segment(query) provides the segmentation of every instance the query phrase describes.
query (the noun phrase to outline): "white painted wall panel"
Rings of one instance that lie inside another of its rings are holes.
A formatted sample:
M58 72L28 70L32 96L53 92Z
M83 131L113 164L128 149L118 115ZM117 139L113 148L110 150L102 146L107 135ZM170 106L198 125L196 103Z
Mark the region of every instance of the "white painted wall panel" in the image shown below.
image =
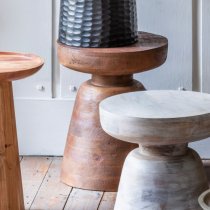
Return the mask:
M208 0L197 0L198 11L197 12L199 16L198 19L197 31L198 37L198 65L199 70L195 76L198 77L199 82L199 90L206 93L210 93L210 1ZM191 144L191 147L195 149L202 157L206 158L210 158L210 138L205 140L197 142Z
M137 0L138 12L139 30L151 32L162 35L167 37L169 41L169 45L168 58L165 64L159 68L142 74L139 74L135 77L139 80L142 81L146 88L151 89L176 89L180 86L182 86L189 90L193 89L192 88L192 0Z
M52 88L53 98L60 98L61 94L60 79L60 65L58 60L57 51L57 43L59 24L59 18L60 6L60 2L59 0L57 1L52 1L53 13L52 24L53 22L52 39L53 41L52 46L52 71Z
M75 99L77 91L70 91L71 87L75 87L77 90L83 81L84 82L90 78L90 75L85 74L74 71L66 68L61 65L59 67L59 72L60 73L56 73L58 78L58 74L59 74L59 80L60 81L56 80L57 88L57 92L59 92L57 95L62 98L68 98ZM58 31L59 17L60 1L57 1L55 5L56 9L55 14L55 22L57 31L54 31L55 40L57 40L58 36ZM58 86L59 83L59 88Z
M201 36L202 40L201 44L202 46L202 53L201 57L202 61L202 90L203 92L210 93L210 1L208 0L202 0L202 26L201 30L202 30Z
M65 100L53 99L49 100L25 99L16 99L15 102L17 128L19 143L20 155L62 155L63 153L67 135L70 118L74 103L74 101L70 100Z
M61 67L61 97L65 98L69 98L74 99L76 97L77 91L70 91L70 87L76 87L78 89L82 83L90 78L90 75L74 71L66 68L62 66Z
M14 83L14 88L15 96L20 97L51 97L51 90L52 64L51 60L52 38L52 1L50 0L0 0L0 48L1 51L13 51L30 52L35 53L41 56L45 59L45 65L43 69L36 75L26 79ZM45 86L45 91L41 92L36 90L36 86L39 84Z

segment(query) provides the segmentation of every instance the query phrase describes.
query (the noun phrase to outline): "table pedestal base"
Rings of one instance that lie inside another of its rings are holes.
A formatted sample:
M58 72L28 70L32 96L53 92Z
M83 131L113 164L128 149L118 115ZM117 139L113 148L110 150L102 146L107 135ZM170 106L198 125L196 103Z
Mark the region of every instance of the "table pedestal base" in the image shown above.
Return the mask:
M82 84L79 90L76 100L72 117L62 165L61 180L67 184L74 187L92 190L109 191L117 191L122 168L125 159L128 153L133 149L137 147L137 145L120 141L108 135L102 130L99 119L99 103L104 99L110 96L122 93L136 91L144 90L143 85L137 81L133 80L132 74L127 76L93 76L92 79Z
M24 210L24 206L22 186L20 168L18 152L18 146L16 130L15 119L12 90L12 86L11 82L1 82L0 85L0 210Z
M178 146L169 146L147 147L141 147L132 151L127 157L124 165L120 183L119 190L115 207L115 210L193 210L201 210L198 203L198 198L200 194L208 188L208 183L201 160L197 153L194 150L190 149L185 145L180 145Z

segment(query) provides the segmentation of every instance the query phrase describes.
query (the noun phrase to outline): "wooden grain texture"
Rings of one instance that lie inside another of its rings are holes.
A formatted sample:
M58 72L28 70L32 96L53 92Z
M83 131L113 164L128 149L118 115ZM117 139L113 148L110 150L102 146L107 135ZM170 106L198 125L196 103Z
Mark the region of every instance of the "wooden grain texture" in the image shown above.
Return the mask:
M20 79L29 76L34 73L38 71L43 65L43 60L39 57L34 55L28 54L24 54L8 52L0 52L0 210L23 210L24 208L23 194L19 159L19 155L17 137L16 127L14 106L12 84L10 80Z
M47 186L49 186L49 185L45 185L48 179L46 174L45 180L41 184L45 186L43 188L42 185L38 190L34 199L34 202L36 202L38 206L38 202L39 202L40 208L35 208L31 207L31 209L36 210L42 210L49 209L48 203L49 205L50 198L48 198L49 194L49 190ZM100 202L98 202L98 199L95 199L96 204L93 205L95 206L99 205L98 206L98 210L114 210L114 206L115 198L117 193L115 192L105 192L102 197ZM54 165L53 162L49 169L48 174L51 171L55 174L59 174L60 172L60 163L59 163L61 158L57 157L53 158ZM61 197L64 189L62 188L57 187L56 182L57 178L55 178L55 184L53 184L53 177L49 178L50 185L50 189L52 192L53 190L55 194L60 194ZM210 180L210 160L204 160L203 162L208 176L208 180ZM71 198L72 199L70 200L74 202L74 207L76 205L82 207L80 206L85 206L86 203L82 203L87 201L84 199L80 199L76 200ZM31 168L35 165L31 164L27 164L22 167L22 170L28 170L28 167ZM38 195L41 195L46 199L42 204L41 199L36 199L41 196ZM46 157L36 157L41 161L45 161ZM51 208L54 209L59 210L63 210L63 207L59 208L54 208L52 203ZM27 158L29 162L34 160L34 157L27 157ZM70 205L69 197L66 198L66 203L68 202L68 205ZM86 210L92 210L92 206L91 204L89 209ZM34 173L32 169L30 173ZM29 186L33 188L33 184ZM57 207L57 203L53 204ZM75 204L77 202L81 204ZM51 169L53 165L53 167L52 171ZM38 192L41 191L41 194ZM102 193L104 192L99 192ZM84 196L79 196L82 197Z
M116 192L105 192L98 208L98 210L113 210L114 208L115 203L117 194Z
M0 80L14 80L23 78L31 75L35 73L43 66L44 62L40 57L30 54L17 53L9 52L0 52Z
M49 169L36 196L30 209L33 210L40 210L38 209L47 210L60 210L64 207L69 195L72 188L60 182L60 174L61 162L62 158L53 158L52 164L51 164Z
M25 206L26 210L30 208L39 189L40 188L43 181L49 168L52 161L52 158L50 157L43 158L41 159L37 157L30 158L26 157L25 156L21 162L22 175L24 192L24 196Z
M167 56L168 40L164 37L158 35L140 32L138 41L136 44L124 47L114 48L78 48L65 46L58 43L58 56L61 64L74 70L92 74L92 79L82 84L78 92L73 112L66 145L65 149L61 175L61 180L68 185L79 188L104 191L117 191L121 170L125 157L136 145L123 144L104 133L99 122L99 103L107 97L121 93L145 90L142 84L133 79L133 74L139 72L146 71L157 67L161 65L165 62Z
M141 32L139 35L139 39L136 44L124 47L114 48L85 48L71 47L58 43L58 54L60 62L64 66L81 72L94 74L105 75L126 75L141 72L155 68L161 65L165 62L167 55L168 44L168 40L164 37L158 35Z
M100 202L102 198L103 194L103 192L94 191L90 191L79 189L73 189L73 191L72 191L65 207L64 210L97 210Z
M153 209L158 210L164 209L165 210L201 210L198 204L198 196L208 188L208 182L202 163L198 154L191 149L188 149L185 154L172 156L171 155L165 156L161 154L142 154L139 149L136 149L130 153L126 159L121 177L118 194L116 201L115 210L149 210Z
M117 77L109 77L107 76L100 78L100 76L94 78L94 85L91 80L90 80L82 84L77 95L68 135L61 172L61 180L68 185L79 188L103 191L117 191L122 167L126 156L133 149L138 145L117 141L105 133L101 127L99 117L99 103L105 98L117 94L127 92L145 90L142 84L136 81L135 82L130 75L125 78L121 76Z
M0 210L9 210L9 199L7 195L8 195L7 182L6 175L5 171L6 172L5 162L3 158L3 157L0 156Z
M210 95L188 91L139 91L141 92L128 93L114 96L104 100L100 105L100 116L101 124L104 130L113 137L123 141L137 143L141 146L129 153L125 161L122 172L115 206L114 210L149 210L153 209L158 210L162 209L167 210L175 209L180 210L201 210L198 201L199 195L208 188L208 181L199 155L194 150L187 148L187 143L191 141L196 141L210 136Z
M18 153L18 146L16 129L15 118L14 106L13 101L12 86L11 82L0 82L0 141L0 210L23 210L24 208L23 195L21 177L19 160Z
M104 130L112 136L127 142L143 144L144 145L160 145L181 144L204 139L210 136L210 95L188 91L143 91L136 93L128 93L108 98L100 104L101 124Z

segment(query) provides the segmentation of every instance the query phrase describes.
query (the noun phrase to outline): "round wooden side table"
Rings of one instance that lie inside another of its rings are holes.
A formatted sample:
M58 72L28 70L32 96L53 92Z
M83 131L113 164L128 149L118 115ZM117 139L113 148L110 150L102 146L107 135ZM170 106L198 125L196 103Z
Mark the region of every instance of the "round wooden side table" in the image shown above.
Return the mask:
M104 191L117 191L122 167L126 156L132 149L136 148L136 144L117 141L108 135L102 130L99 119L99 103L104 99L110 96L122 93L136 91L145 90L144 86L139 82L133 79L133 74L149 70L157 67L164 63L167 56L168 42L166 38L157 35L141 32L139 35L138 43L126 47L110 48L80 48L65 46L58 42L58 55L61 64L71 69L82 72L92 74L92 79L82 84L78 92L73 112L66 145L65 149L61 175L61 180L68 185L79 188Z
M198 200L199 195L208 188L208 181L200 158L198 154L187 146L187 142L197 141L206 138L210 136L210 95L187 91L142 91L140 92L123 94L105 99L100 105L100 118L103 129L110 135L125 142L138 143L140 147L130 152L126 159L122 172L115 208L116 210L201 210Z
M19 159L18 144L17 140L14 105L13 100L12 84L12 80L22 79L31 75L38 71L43 65L43 60L39 57L29 54L24 54L5 52L0 52L0 132L0 197L0 210L24 210L24 206L22 186Z

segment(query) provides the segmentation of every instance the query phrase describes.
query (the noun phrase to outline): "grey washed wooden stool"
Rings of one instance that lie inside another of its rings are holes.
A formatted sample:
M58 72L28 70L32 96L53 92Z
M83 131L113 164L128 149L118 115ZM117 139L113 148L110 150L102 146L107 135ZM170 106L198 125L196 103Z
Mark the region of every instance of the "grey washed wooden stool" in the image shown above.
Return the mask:
M198 154L187 146L188 142L197 141L206 138L210 136L210 95L193 92L183 91L144 91L142 92L128 93L115 96L108 98L101 102L100 107L100 117L102 128L110 135L120 140L139 144L139 148L134 150L128 155L123 168L118 194L115 207L115 210L201 210L201 208L198 203L198 198L200 194L208 188L208 184L201 160Z

